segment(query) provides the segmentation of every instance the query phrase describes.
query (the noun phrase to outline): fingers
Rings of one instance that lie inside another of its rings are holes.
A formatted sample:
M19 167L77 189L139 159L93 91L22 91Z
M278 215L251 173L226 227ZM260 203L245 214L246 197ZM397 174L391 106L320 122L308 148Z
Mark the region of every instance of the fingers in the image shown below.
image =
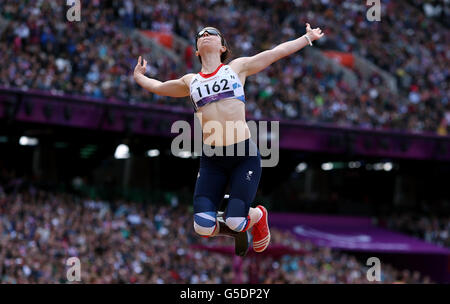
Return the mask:
M311 27L309 23L306 23L306 30L309 31L313 31L318 34L322 33L322 31L320 27L313 29L311 29Z
M323 35L323 33L321 29L319 28L317 28L313 30L314 34L318 35L320 35L318 36Z
M325 35L324 34L321 29L320 27L313 29L311 29L311 27L309 23L306 23L306 31L308 32L312 32L312 34L318 38L320 38Z
M138 59L137 66L144 68L146 68L147 62L146 60L141 57L143 56L139 56Z

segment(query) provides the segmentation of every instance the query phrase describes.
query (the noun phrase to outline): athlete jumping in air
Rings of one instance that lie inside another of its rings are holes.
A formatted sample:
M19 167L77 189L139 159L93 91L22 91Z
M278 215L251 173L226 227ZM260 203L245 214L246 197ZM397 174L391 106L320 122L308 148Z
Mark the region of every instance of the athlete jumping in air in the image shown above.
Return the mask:
M261 71L273 63L302 49L324 35L320 28L311 29L310 25L306 22L306 34L294 40L282 43L270 50L266 50L251 57L241 57L233 60L227 65L223 64L230 54L227 42L217 28L207 27L196 34L196 53L202 65L201 72L196 74L190 73L178 79L162 82L145 76L147 61L139 56L134 72L134 78L139 85L154 94L172 97L190 97L195 111L201 122L203 137L203 148L208 147L217 151L218 146L225 151L220 155L206 156L204 152L200 159L200 169L196 183L193 201L194 205L194 229L199 235L209 237L226 233L226 229L239 233L250 231L253 237L253 250L260 253L268 247L270 240L270 233L268 225L268 213L265 207L259 205L255 208L251 207L261 177L261 156L250 135L250 131L245 119L245 103L244 86L246 78ZM220 223L216 215L228 184L230 185L229 202L222 216L224 223ZM206 127L209 121L221 126L222 134L212 136L212 128ZM245 155L238 154L238 147L245 147ZM233 151L233 156L228 155L229 150Z

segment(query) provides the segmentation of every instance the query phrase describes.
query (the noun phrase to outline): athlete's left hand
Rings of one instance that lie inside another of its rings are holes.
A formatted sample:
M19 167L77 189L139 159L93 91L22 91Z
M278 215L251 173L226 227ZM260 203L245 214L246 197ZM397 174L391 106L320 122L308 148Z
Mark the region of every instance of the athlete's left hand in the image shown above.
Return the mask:
M320 28L311 29L310 24L308 23L306 23L306 33L312 42L313 41L317 40L324 36L324 34Z

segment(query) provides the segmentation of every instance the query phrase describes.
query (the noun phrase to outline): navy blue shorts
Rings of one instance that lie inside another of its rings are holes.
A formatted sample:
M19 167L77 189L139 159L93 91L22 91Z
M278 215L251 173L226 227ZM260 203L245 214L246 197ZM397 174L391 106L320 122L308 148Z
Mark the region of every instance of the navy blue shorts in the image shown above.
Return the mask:
M228 151L233 151L233 156L226 156L224 148L222 156L215 155L208 156L203 153L200 159L200 168L196 183L194 194L194 213L209 212L217 212L223 199L228 184L230 185L228 205L224 213L224 218L229 217L247 217L251 204L254 200L260 179L262 169L261 166L261 156L255 143L250 138L242 142L227 146Z

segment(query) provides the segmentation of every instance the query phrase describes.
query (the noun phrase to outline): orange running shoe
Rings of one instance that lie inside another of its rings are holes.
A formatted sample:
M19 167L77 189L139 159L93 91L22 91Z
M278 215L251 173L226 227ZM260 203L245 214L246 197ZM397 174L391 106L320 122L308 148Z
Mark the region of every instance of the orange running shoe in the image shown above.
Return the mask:
M268 213L265 207L263 206L259 205L255 208L259 208L262 212L263 214L260 220L252 227L253 243L253 248L255 252L261 252L265 250L268 246L270 242L270 232L268 224Z

